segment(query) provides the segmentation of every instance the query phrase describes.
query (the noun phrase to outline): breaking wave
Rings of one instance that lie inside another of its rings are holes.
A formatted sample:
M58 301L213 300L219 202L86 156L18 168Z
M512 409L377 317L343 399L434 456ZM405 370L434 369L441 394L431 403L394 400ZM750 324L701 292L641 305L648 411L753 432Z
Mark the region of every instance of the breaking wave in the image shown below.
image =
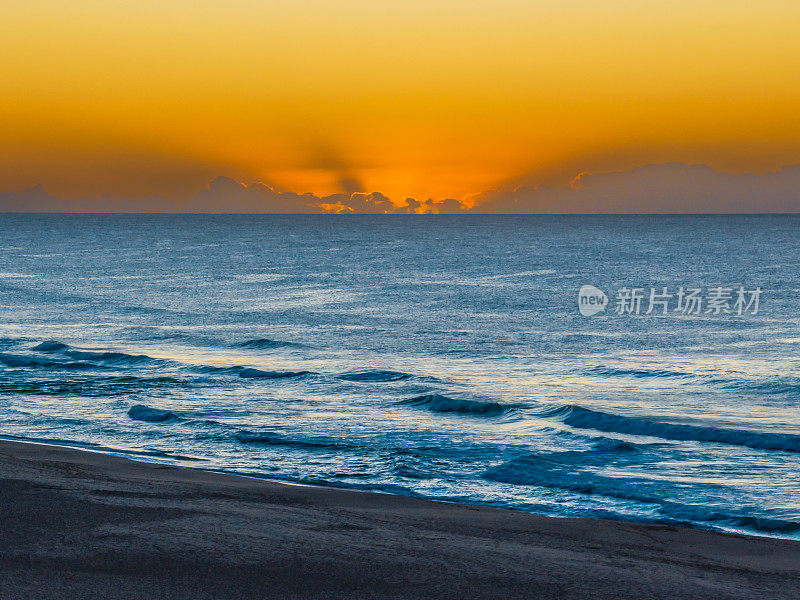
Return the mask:
M142 354L137 355L119 352L107 351L86 351L74 349L67 345L57 341L47 341L33 347L32 350L43 353L54 354L60 354L74 359L90 361L95 361L118 364L128 364L132 365L150 362L155 362L158 360Z
M665 498L669 491L669 484L662 481L611 477L576 469L571 462L563 463L557 460L557 453L550 455L529 455L516 458L492 468L483 473L484 479L515 485L531 485L562 490L587 495L596 495L657 506L660 514L670 519L693 522L703 522L731 527L742 527L770 533L794 533L800 531L800 522L774 516L756 515L757 509L744 507L744 510L726 512L709 505L692 504L672 501Z
M45 353L57 352L69 349L69 346L60 342L51 340L43 342L33 347L32 350L40 352L47 352Z
M255 338L234 345L237 347L249 349L267 350L288 347L295 347L300 348L307 347L303 344L265 338Z
M521 406L494 402L453 398L438 394L427 394L407 399L397 403L401 405L419 407L438 413L450 413L491 417L503 415L513 411Z
M401 372L386 370L374 370L370 371L366 371L347 373L336 376L340 379L355 382L387 382L404 380L413 377L410 374Z
M204 366L196 368L200 373L221 374L226 374L237 375L242 378L253 379L275 379L298 378L305 376L314 374L313 372L307 371L267 371L250 367L239 366L225 367Z
M683 424L677 424L655 421L642 417L630 417L588 409L579 406L561 407L558 411L552 411L550 415L563 415L563 421L572 427L624 434L656 437L669 440L708 442L742 446L762 450L772 450L792 452L800 452L800 435L762 432Z
M611 377L616 377L651 378L679 378L686 379L696 377L693 374L674 370L634 368L627 369L608 367L599 365L586 370L587 374Z
M96 369L102 368L102 366L82 361L59 361L14 354L0 353L0 362L8 367L17 368L34 368L57 369L75 370Z
M176 414L170 411L149 407L145 405L134 405L127 412L128 416L133 420L158 423L177 420L178 418Z

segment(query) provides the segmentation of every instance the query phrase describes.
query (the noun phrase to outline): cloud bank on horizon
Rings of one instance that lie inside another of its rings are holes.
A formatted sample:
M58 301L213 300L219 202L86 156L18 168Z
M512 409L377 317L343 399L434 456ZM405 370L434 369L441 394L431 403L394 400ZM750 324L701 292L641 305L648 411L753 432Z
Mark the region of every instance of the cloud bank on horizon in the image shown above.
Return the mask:
M0 212L30 213L233 213L256 214L632 214L781 213L800 213L800 165L787 166L777 171L759 174L723 173L704 165L687 165L680 162L637 167L624 171L579 174L565 187L534 185L488 190L463 199L421 200L409 198L396 202L380 192L354 192L322 196L280 190L258 182L247 184L221 176L210 182L207 188L182 201L168 201L158 196L130 199L98 198L69 199L50 194L40 185L26 190L0 193Z

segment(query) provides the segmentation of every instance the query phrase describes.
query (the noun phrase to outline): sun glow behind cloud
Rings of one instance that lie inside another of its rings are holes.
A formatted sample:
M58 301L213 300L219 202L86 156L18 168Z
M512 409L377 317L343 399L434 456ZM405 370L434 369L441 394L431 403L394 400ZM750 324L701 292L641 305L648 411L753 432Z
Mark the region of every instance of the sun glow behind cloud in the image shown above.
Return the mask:
M51 192L76 196L160 195L177 200L195 193L217 175L263 181L287 190L319 194L379 190L394 199L462 197L510 182L567 181L580 171L624 169L648 162L700 162L731 171L757 171L800 162L800 45L796 40L800 4L788 1L730 1L595 2L590 0L465 2L407 0L403 2L262 2L239 0L224 2L61 2L42 0L35 2L5 2L0 10L0 181L4 190L43 183Z

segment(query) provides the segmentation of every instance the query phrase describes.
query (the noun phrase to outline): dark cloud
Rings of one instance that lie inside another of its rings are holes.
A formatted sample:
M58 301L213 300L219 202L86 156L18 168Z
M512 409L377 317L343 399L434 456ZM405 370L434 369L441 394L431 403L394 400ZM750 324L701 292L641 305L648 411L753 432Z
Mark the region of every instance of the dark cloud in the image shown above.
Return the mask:
M350 212L361 214L386 214L395 212L395 206L388 197L379 192L374 192L370 193L353 193L345 204L350 208Z
M72 212L81 213L109 212L130 213L145 213L168 212L164 208L174 206L158 196L136 199L86 198L68 199L47 193L41 184L25 190L0 193L0 212L41 212L68 213Z
M406 198L404 205L395 209L395 213L402 214L419 214L425 212L426 203L417 200L413 198Z
M0 184L4 190L18 189L41 183L48 190L58 190L59 195L85 203L90 198L146 198L161 197L164 204L185 202L221 172L241 180L250 180L256 175L236 165L144 149L132 149L122 150L110 144L90 149L68 148L56 143L49 147L16 149L0 140ZM161 211L172 212L173 208L166 206Z
M429 199L427 206L430 212L438 214L458 214L466 212L464 205L459 201L455 199L446 199L438 201L431 200Z
M320 199L310 194L302 194L280 191L261 183L246 185L227 177L218 177L209 184L207 189L201 191L177 208L187 212L214 213L235 212L240 213L318 213L323 211L319 208Z
M686 165L679 162L657 165L648 165L621 172L583 173L575 177L569 185L560 187L540 186L523 186L510 190L491 190L472 197L476 205L470 212L479 213L690 213L769 213L800 212L800 166L785 167L778 171L760 174L742 174L720 173L705 165Z
M217 177L205 188L184 202L168 201L158 195L142 199L84 198L67 199L47 193L41 185L23 191L0 193L0 212L142 212L170 213L179 212L202 213L316 213L323 212L319 205L320 199L312 195L301 195L289 192L281 192L263 184L257 183L248 186L226 177Z
M68 199L48 194L41 185L21 191L0 193L0 212L186 212L209 213L306 213L411 214L426 213L455 214L467 212L488 214L635 213L763 213L800 212L800 166L785 167L778 171L759 174L720 173L707 166L670 163L644 166L625 171L578 174L567 186L531 185L502 190L490 190L472 197L473 206L467 211L460 201L453 199L421 201L411 198L397 205L381 192L362 192L340 193L322 197L279 190L262 183L245 184L228 177L217 177L204 189L182 202L167 201L157 195L139 199L86 198Z

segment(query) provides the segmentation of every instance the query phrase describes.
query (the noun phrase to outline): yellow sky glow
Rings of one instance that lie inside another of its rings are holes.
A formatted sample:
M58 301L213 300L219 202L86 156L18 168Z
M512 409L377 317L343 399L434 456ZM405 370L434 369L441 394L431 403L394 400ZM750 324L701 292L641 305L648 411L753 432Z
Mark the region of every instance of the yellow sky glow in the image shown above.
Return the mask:
M734 172L766 170L800 162L800 3L793 0L675 0L650 2L575 0L417 1L255 1L19 1L3 2L0 15L0 191L42 184L51 192L71 196L122 196L160 194L170 199L188 196L217 175L267 182L289 190L327 195L349 187L382 192L397 200L407 197L459 198L511 182L566 181L580 171L628 168L650 162L698 162Z

